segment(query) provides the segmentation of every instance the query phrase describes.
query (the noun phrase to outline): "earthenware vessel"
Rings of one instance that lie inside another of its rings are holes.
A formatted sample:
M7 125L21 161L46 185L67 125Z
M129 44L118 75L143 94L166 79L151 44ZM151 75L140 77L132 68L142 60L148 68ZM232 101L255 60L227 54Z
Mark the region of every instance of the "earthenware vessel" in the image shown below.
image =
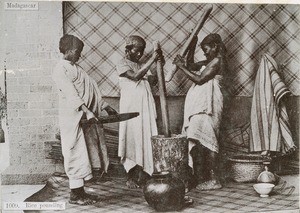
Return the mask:
M269 166L268 168L269 163L265 163L264 161L265 169L265 171L261 172L258 177L257 180L258 183L274 183L276 182L276 178L274 174L273 173L269 171Z
M179 210L184 206L185 202L185 186L183 182L178 178L174 177L170 172L160 172L152 175L152 177L146 184L143 189L145 199L146 199L147 203L157 211L175 211Z

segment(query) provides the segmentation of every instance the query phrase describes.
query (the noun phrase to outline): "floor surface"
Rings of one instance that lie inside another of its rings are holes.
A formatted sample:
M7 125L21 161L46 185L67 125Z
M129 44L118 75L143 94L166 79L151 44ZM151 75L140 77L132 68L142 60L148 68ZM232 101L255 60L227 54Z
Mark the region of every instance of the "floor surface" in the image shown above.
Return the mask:
M40 190L45 186L43 185L4 185L2 186L1 187L1 196L2 202L7 202L12 201L23 202L24 200ZM299 194L299 176L295 175L291 175L287 176L283 176L282 179L286 181L287 181L288 185L296 186L295 187L295 192ZM198 208L200 207L195 206L195 208L192 207L188 209L185 209L184 212L205 212ZM113 211L109 211L109 207L105 210L105 205L101 205L101 207L98 212L116 212L115 210ZM280 209L282 210L276 212L300 212L299 211L299 209L295 210L288 210ZM64 211L71 212L78 212L78 207L77 209L73 207L68 209ZM1 212L6 213L20 213L24 211L4 211L4 210ZM145 208L146 212L150 212L148 208ZM207 212L214 212L214 210L210 209L212 210L206 211ZM209 199L210 194L207 194L207 199ZM85 209L85 212L89 212L88 209ZM267 212L275 212L277 211L264 211ZM143 210L139 210L139 212L143 212ZM124 212L122 211L116 211L119 212ZM128 212L128 209L125 211ZM199 204L200 200L198 200ZM231 203L229 200L229 204ZM92 211L90 212L94 212L96 211ZM205 203L202 204L205 205ZM129 208L130 210L130 205ZM135 211L130 211L133 212Z

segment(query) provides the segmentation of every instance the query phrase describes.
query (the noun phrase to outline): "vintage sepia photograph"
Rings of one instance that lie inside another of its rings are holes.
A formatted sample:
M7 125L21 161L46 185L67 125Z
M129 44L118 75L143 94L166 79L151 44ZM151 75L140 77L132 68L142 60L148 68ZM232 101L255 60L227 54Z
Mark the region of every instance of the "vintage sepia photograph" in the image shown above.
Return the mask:
M295 1L274 0L264 1L195 0L185 1L111 1L5 0L0 3L0 213L55 212L73 213L82 212L141 212L193 212L198 213L299 212L299 145L300 105L300 4Z

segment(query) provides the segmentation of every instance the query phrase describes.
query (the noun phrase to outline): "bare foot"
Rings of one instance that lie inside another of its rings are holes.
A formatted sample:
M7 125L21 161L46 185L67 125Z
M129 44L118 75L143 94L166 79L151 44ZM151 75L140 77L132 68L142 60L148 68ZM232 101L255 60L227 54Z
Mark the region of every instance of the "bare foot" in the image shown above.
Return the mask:
M127 187L132 189L137 188L139 188L139 186L134 180L130 179L129 178L126 182Z

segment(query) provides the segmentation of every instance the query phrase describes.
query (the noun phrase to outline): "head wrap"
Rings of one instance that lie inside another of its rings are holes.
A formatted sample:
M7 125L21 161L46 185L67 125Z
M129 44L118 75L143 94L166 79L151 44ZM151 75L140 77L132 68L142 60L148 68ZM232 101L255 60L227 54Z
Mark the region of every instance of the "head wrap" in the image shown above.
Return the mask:
M136 35L133 35L129 36L126 40L126 47L132 46L137 47L141 47L145 48L146 47L146 43L144 39L141 37Z

